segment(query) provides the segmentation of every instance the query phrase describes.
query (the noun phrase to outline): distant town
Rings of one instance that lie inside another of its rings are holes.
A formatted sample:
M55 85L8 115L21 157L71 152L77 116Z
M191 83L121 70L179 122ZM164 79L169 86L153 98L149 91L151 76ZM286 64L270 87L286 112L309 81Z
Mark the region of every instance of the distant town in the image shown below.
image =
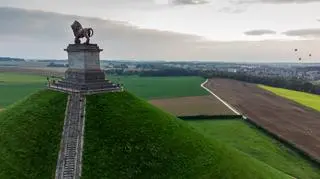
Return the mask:
M177 62L155 61L141 61L109 60L101 60L101 67L107 74L126 75L155 76L208 76L213 77L215 76L233 78L244 81L253 82L258 82L247 78L259 78L256 80L264 81L260 78L274 79L281 79L282 81L286 81L292 79L301 81L299 83L306 82L308 84L300 84L305 87L293 87L297 90L311 92L315 91L314 87L307 87L311 84L316 86L320 85L320 63L236 63L214 62ZM32 69L32 68L39 69L49 69L52 71L58 71L63 72L68 66L67 60L50 60L27 59L4 57L0 57L0 68L9 70L13 67ZM268 85L283 87L288 88L293 88L291 84L284 86L273 84L277 82L268 83ZM243 77L231 77L235 75Z

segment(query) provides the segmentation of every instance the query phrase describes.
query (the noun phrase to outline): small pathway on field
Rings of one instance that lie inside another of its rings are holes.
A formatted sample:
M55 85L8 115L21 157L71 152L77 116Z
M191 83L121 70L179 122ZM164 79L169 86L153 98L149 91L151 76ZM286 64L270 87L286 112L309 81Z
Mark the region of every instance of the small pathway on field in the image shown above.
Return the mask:
M241 115L240 112L239 112L234 108L226 102L220 98L220 97L215 94L209 89L204 86L208 81L208 79L205 79L207 80L200 85L200 86L211 94L215 97L227 107L237 115Z
M209 80L207 78L206 81L201 84L201 87L207 91L214 96L226 106L232 111L236 114L238 115L242 115L243 117L243 119L247 119L247 117L246 117L239 112L229 104L223 100L209 89L206 86L205 88L206 82L207 84ZM293 179L297 179L295 177L291 176L291 175L286 173L287 175Z
M79 93L73 93L69 95L68 99L63 130L59 155L57 163L56 172L56 179L80 179L81 175L82 159L83 139L84 127L85 98L85 97Z

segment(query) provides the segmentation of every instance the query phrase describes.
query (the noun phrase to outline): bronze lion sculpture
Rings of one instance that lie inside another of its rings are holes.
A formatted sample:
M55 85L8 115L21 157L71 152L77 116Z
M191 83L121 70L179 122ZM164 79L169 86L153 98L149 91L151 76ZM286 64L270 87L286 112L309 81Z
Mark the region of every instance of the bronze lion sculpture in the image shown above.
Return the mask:
M75 44L79 44L81 43L80 38L84 38L85 36L86 40L85 44L89 44L90 40L90 37L92 37L94 33L92 28L83 28L81 24L77 21L74 21L72 25L71 26L72 29L75 37L75 41L74 39Z

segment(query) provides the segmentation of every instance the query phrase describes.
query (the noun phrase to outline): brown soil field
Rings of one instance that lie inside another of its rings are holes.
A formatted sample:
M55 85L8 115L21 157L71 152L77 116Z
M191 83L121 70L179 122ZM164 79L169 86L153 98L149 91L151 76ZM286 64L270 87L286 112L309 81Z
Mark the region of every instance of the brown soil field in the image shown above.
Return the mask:
M154 105L164 110L177 116L183 116L204 115L236 115L230 110L222 103L217 99L213 96L211 95L209 96L204 96L182 97L176 98L162 99L150 100L149 102Z
M246 83L233 80L223 79L211 79L205 86L244 115L246 116L256 123L270 132L292 143L297 147L319 161L320 159L320 113L314 110L287 99L281 97L260 88L253 84Z

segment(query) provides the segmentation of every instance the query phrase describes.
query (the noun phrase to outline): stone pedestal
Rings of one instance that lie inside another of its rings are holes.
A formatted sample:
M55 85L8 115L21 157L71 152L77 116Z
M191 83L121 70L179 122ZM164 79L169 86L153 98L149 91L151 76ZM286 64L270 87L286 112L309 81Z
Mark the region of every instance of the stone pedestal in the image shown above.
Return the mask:
M69 66L65 73L65 79L58 82L53 86L64 88L82 91L93 91L91 90L107 91L111 90L113 91L121 89L119 85L114 85L110 80L105 80L105 76L104 72L100 69L100 52L103 50L99 48L97 44L70 44L65 50L68 54L68 62Z
M105 80L105 74L101 71L100 66L100 56L99 54L102 50L95 44L91 44L87 45L83 44L70 44L67 49L64 50L68 52L68 59L69 67L66 72L65 75L65 79L70 82L75 83L83 84L88 83L95 83L104 82Z

